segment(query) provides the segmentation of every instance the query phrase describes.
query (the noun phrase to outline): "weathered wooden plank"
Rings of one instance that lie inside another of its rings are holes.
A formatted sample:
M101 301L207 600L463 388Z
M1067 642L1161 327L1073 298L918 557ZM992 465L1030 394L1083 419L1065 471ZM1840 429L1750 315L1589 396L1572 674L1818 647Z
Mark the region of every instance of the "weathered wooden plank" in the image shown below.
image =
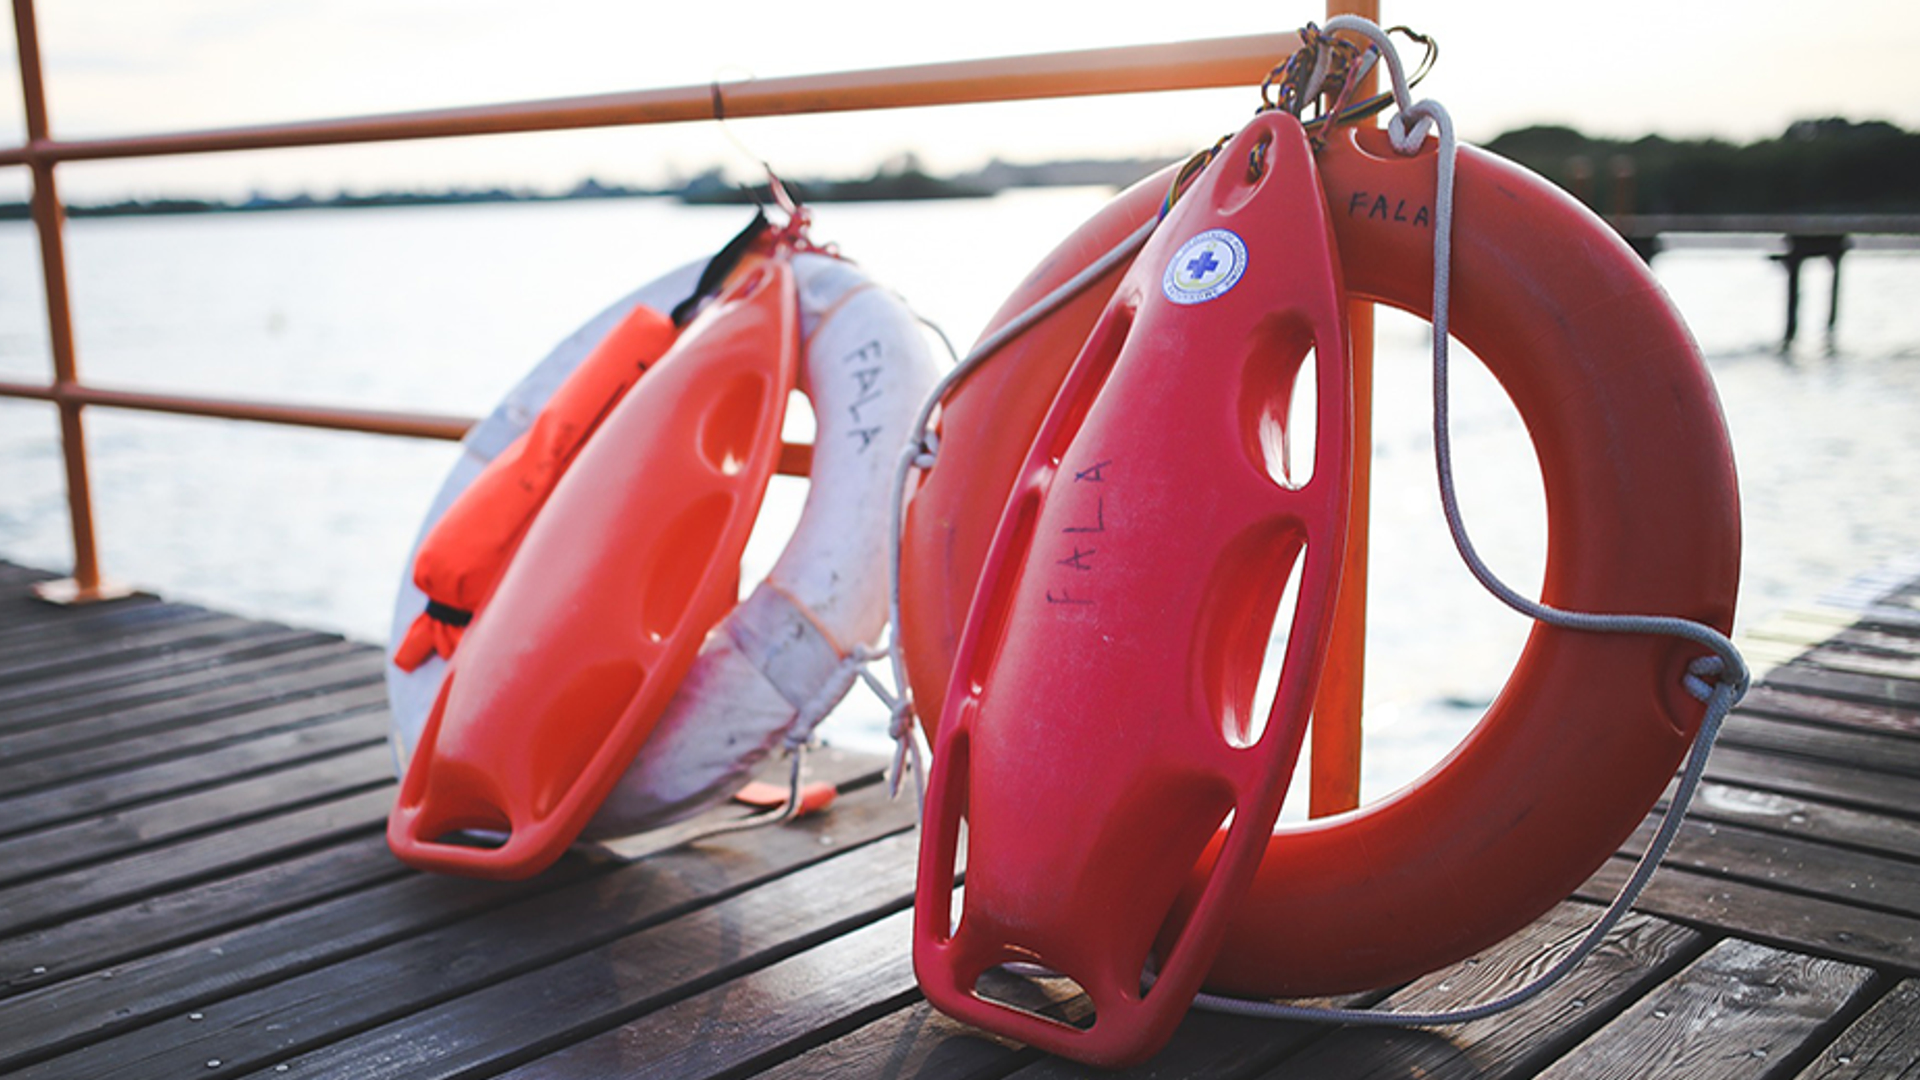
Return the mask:
M1920 740L1885 732L1807 723L1743 713L1730 716L1719 737L1722 744L1802 758L1826 761L1843 768L1869 768L1875 771L1920 778Z
M245 961L216 938L265 920L412 873L387 850L383 836L364 831L343 841L208 880L0 939L0 980L6 996L91 974L103 980L120 975L114 966L173 948L176 966L200 965L216 980L227 964ZM108 1015L112 1008L79 1013L84 1016ZM268 943L269 950L289 949L288 942Z
M1562 981L1512 1009L1465 1024L1429 1029L1340 1028L1261 1075L1272 1080L1309 1077L1321 1080L1398 1077L1469 1078L1530 1075L1621 1012L1654 985L1700 954L1706 943L1695 932L1646 916L1631 916L1612 930L1603 945ZM1396 1011L1436 1011L1480 1003L1516 989L1565 956L1587 931L1598 911L1585 905L1566 903L1514 937L1476 957L1424 977L1387 997L1379 1008Z
M1848 616L1848 625L1859 625L1887 632L1909 634L1920 633L1920 612L1907 605L1883 604L1865 600L1852 603L1828 602L1828 609Z
M921 1080L1003 1073L1017 1063L1044 1060L1039 1052L973 1029L933 1012L920 998L911 965L911 912L905 910L884 920L532 1062L506 1075L524 1080L549 1076L582 1077L758 1075L787 1077L817 1075L912 1075ZM1076 989L1064 990L1058 980L1034 981L990 973L982 981L984 992L1069 1021L1085 1015L1090 1003ZM893 1063L885 1073L849 1067L853 1062ZM906 1074L897 1064L915 1059L921 1066Z
M1759 831L1740 825L1690 819L1683 824L1662 866L1692 870L1726 879L1743 881L1771 889L1920 917L1920 864L1908 859L1877 855L1802 838ZM1655 828L1649 819L1622 848L1635 854L1644 849Z
M841 852L820 843L815 821L733 849L747 862L759 863L768 841L802 839L816 862L743 891L719 851L673 853L394 947L203 1010L199 1022L176 1016L130 1036L106 1040L16 1072L16 1077L70 1077L120 1069L143 1075L203 1074L209 1060L234 1073L286 1064L273 1075L429 1078L512 1066L623 1023L903 908L912 889L914 838L898 834Z
M89 793L124 780L130 785L115 792L116 798L133 793L133 772L165 775L170 768L206 782L240 771L244 758L271 755L267 747L248 749L246 743L270 739L299 738L304 728L346 721L370 731L384 731L387 726L385 687L378 682L364 681L246 712L234 713L186 726L149 731L106 742L93 742L54 756L43 756L0 766L0 833L16 831L6 815L19 808L30 823L34 815L23 809L39 799L62 805L85 805L92 797ZM194 757L229 753L233 754L194 766Z
M119 965L116 984L95 986L96 1004L69 995L60 999L79 1018L116 1013L124 1004L119 986L138 986L141 1015L162 1007L201 1003L202 998L180 999L186 985L219 989L222 995L238 991L240 975L249 970L269 971L286 953L346 955L369 942L382 943L448 920L449 909L414 894L424 885L398 886L391 901L382 892L344 897L337 913L326 908L332 898L399 877L464 893L470 886L483 894L490 887L459 879L416 874L391 857L381 836L362 836L319 850L31 933L0 940L0 996ZM830 783L856 785L871 778L878 763L868 757L825 750L812 755L811 774ZM822 835L850 841L845 822L830 833L811 832L791 846L793 854L814 856ZM557 869L540 876L543 890L573 880ZM894 813L897 825L906 822L906 809L873 802L874 811ZM0 1028L0 1047L27 1043L22 1035ZM276 925L256 925L288 911L296 914ZM570 858L562 866L579 869L589 864ZM152 976L127 963L137 959ZM382 904L407 907L382 911Z
M41 641L55 642L70 638L83 641L137 627L151 620L164 620L180 617L184 612L205 611L193 605L164 601L150 595L142 594L109 603L71 607L60 607L23 594L11 597L0 612L0 651L10 651L15 648L36 648Z
M391 784L160 847L142 850L100 866L84 867L40 878L0 890L0 935L9 935L44 927L272 860L362 834L382 830L393 796Z
M1910 979L1899 983L1829 1045L1799 1075L1798 1080L1913 1080L1920 1075L1920 983Z
M1920 656L1920 624L1909 626L1888 626L1856 622L1839 629L1820 643L1823 648L1876 653L1889 656L1910 657Z
M378 657L361 650L336 651L328 649L316 657L305 653L288 656L283 663L247 673L244 678L165 695L141 704L74 713L42 726L0 738L0 756L13 763L65 753L99 744L164 730L179 730L205 721L381 680Z
M310 647L338 644L339 635L239 623L239 632L211 635L199 641L153 651L128 650L101 662L0 685L0 710L8 713L47 702L63 702L81 695L97 695L116 687L140 687L156 677L177 677L190 673L228 667L244 661L271 657Z
M1920 682L1908 676L1857 674L1794 662L1775 667L1766 674L1766 681L1775 685L1808 693L1848 700L1891 705L1907 709L1920 708Z
M1910 816L1920 804L1920 781L1840 764L1785 757L1734 745L1717 745L1709 759L1706 777L1721 783L1809 798L1836 805L1881 812L1891 816Z
M562 887L598 872L583 860L565 860L535 881L500 883L405 872L389 854L382 861L391 872L379 883L278 914L259 912L253 921L218 936L117 963L108 977L71 978L0 1002L0 1069L15 1069L201 1006L208 1007L254 988L286 981L412 935L470 918L529 895Z
M0 886L106 860L273 814L287 807L326 800L392 782L391 754L383 740L370 745L359 738L352 749L294 767L258 774L242 780L76 820L0 840Z
M896 1010L918 996L911 965L912 911L904 911L642 1016L624 1025L572 1045L502 1075L520 1080L560 1076L576 1080L623 1078L673 1080L747 1074L796 1052Z
M0 582L24 590L27 586L40 581L51 580L59 575L35 568L24 566L5 560L0 560Z
M1920 859L1920 821L1833 805L1805 798L1707 781L1699 787L1687 814L1703 821L1745 826L1752 829L1888 854L1907 859Z
M112 655L128 649L154 648L207 632L209 628L233 623L249 625L247 620L196 607L151 602L115 613L116 617L75 624L64 623L44 630L0 624L0 682L8 683L65 672L85 665L85 653Z
M1904 710L1868 702L1854 702L1796 692L1783 686L1761 683L1752 687L1742 701L1737 711L1738 715L1768 715L1845 727L1852 727L1904 735L1920 735L1920 711Z
M950 1019L922 1001L913 1002L857 1029L754 1074L760 1080L840 1080L852 1077L912 1077L918 1080L941 1080L1003 1075L1010 1066L1037 1058L1037 1052Z
M1702 874L1670 864L1656 872L1635 906L1637 910L1806 953L1903 972L1920 972L1920 919L1810 896L1783 893L1754 884ZM1630 862L1616 857L1603 866L1576 892L1579 897L1600 902L1610 901L1628 876Z
M1920 658L1903 653L1897 654L1879 650L1861 650L1821 645L1803 652L1788 665L1794 667L1811 667L1830 672L1906 680L1920 679Z
M165 653L180 646L240 636L266 629L284 631L294 628L261 624L256 621L199 608L179 608L165 619L151 618L135 623L118 622L104 627L87 627L84 632L48 632L0 647L0 688L11 689L15 684L57 677Z
M42 743L72 742L75 737L68 729L71 722L108 720L144 706L190 700L202 694L243 687L270 693L283 678L308 668L351 660L377 670L378 654L367 648L335 639L292 651L154 677L136 685L104 688L98 692L83 691L54 700L0 710L0 725L6 729L5 747L10 756L17 745L21 752L37 752Z
M1539 1074L1540 1080L1570 1080L1574 1078L1683 1076L1693 1080L1755 1080L1779 1074L1872 977L1868 968L1786 952L1753 942L1730 939L1719 944Z

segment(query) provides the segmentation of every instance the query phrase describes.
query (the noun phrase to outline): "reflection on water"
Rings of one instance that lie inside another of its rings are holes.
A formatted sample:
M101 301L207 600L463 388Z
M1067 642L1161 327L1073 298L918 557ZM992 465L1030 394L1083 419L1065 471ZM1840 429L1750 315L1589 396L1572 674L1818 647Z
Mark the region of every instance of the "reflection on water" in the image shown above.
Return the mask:
M483 413L521 372L580 321L641 282L724 241L743 221L740 210L630 201L74 222L69 246L82 373L99 383L460 413ZM1920 309L1920 255L1856 251L1844 263L1838 336L1825 341L1826 264L1809 262L1803 283L1802 341L1782 355L1784 274L1758 252L1680 251L1661 255L1654 267L1708 354L1737 450L1746 528L1740 623L1812 600L1853 575L1920 550ZM87 416L104 565L111 574L182 598L377 640L420 515L453 455L449 445L93 410ZM1425 324L1384 312L1378 346L1366 793L1377 797L1432 763L1496 694L1527 629L1468 578L1443 530L1432 472ZM816 228L962 342L969 341L1028 267L1105 197L1098 190L1031 191L945 204L823 206ZM1460 365L1453 416L1463 506L1477 545L1510 582L1538 585L1544 529L1538 476L1517 417L1484 372ZM51 568L70 560L54 413L40 404L0 401L0 556ZM0 379L44 380L47 348L30 230L11 222L0 230ZM776 482L769 519L748 551L748 580L770 565L805 492L801 481ZM832 722L839 739L874 746L884 726L879 706L857 700Z

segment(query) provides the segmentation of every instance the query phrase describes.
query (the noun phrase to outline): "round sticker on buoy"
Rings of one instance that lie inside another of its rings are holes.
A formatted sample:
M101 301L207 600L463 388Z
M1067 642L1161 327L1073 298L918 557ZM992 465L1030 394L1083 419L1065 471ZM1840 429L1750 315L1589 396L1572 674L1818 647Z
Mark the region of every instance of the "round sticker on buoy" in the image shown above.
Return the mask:
M1247 248L1241 238L1228 229L1216 228L1199 233L1182 244L1165 269L1162 282L1163 291L1168 299L1177 304L1195 304L1212 300L1230 290L1242 276L1247 264Z

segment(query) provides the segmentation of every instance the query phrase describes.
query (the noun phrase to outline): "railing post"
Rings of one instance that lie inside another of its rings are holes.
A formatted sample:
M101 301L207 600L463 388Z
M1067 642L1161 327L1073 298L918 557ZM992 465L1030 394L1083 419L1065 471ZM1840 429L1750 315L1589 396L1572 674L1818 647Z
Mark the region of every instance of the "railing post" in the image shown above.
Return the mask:
M31 208L41 255L55 385L55 400L59 412L74 553L73 577L36 587L41 597L61 603L83 603L126 595L127 590L102 584L96 547L81 403L64 397L62 391L78 383L64 254L64 213L57 191L54 160L35 155L29 163L32 177ZM17 47L29 150L42 145L50 138L33 0L13 0Z
M1366 620L1373 379L1374 305L1365 301L1351 301L1348 312L1353 401L1352 446L1353 477L1344 575L1327 646L1321 683L1314 705L1309 753L1309 815L1320 818L1359 806ZM1328 0L1327 17L1350 13L1379 22L1379 0ZM1378 86L1377 74L1370 73L1359 94L1370 95Z

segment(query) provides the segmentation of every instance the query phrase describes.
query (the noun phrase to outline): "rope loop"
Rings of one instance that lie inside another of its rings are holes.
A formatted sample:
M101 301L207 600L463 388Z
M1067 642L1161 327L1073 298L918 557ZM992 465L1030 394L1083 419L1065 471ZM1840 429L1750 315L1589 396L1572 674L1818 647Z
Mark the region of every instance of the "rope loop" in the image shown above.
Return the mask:
M916 452L912 458L913 467L924 471L930 469L937 463L940 443L937 431L928 429L921 432L914 446Z

